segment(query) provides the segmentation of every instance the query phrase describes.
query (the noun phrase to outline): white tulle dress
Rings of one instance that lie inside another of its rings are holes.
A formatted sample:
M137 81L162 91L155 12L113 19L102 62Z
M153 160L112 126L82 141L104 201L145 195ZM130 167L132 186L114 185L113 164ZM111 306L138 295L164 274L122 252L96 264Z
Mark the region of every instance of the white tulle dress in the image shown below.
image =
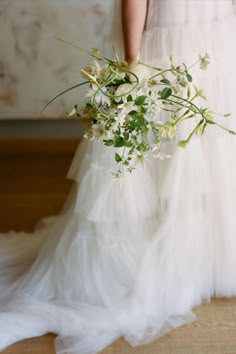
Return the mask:
M145 343L157 338L172 329L196 319L190 309L214 296L235 296L236 290L236 138L214 127L210 127L204 137L196 137L186 150L176 148L171 159L165 161L149 160L144 167L140 166L130 175L126 175L121 186L117 185L110 173L114 168L113 151L98 142L83 141L75 156L67 177L76 181L61 215L40 221L33 234L17 233L2 234L0 240L0 351L17 341L51 332L58 334L56 341L56 353L79 354L95 354L122 335L133 346ZM144 61L160 66L167 65L169 55L173 54L176 62L190 64L196 61L200 53L208 52L212 60L207 72L194 69L194 78L198 86L205 88L209 106L222 113L232 112L232 118L224 118L224 125L236 129L236 49L235 45L236 25L232 0L150 0L146 26L142 41L141 56Z

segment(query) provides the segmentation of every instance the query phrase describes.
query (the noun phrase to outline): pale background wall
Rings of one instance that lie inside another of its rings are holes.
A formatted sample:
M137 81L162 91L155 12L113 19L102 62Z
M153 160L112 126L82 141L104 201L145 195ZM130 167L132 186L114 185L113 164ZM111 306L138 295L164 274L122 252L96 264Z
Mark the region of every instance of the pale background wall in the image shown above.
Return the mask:
M65 45L57 41L54 37L61 37L86 48L101 47L109 35L112 4L113 0L0 0L0 119L9 118L36 118L40 117L63 118L65 114L82 95L83 91L78 91L65 96L50 106L42 115L40 112L45 103L56 94L82 80L78 70L87 62L88 57L78 50Z

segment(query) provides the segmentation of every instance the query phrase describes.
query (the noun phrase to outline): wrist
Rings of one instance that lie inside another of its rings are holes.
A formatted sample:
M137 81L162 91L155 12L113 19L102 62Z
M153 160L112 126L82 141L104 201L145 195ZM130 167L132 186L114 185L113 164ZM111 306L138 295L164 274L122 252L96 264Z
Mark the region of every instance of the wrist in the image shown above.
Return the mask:
M138 61L139 57L139 52L134 55L125 55L125 61L129 64L133 63L134 61Z

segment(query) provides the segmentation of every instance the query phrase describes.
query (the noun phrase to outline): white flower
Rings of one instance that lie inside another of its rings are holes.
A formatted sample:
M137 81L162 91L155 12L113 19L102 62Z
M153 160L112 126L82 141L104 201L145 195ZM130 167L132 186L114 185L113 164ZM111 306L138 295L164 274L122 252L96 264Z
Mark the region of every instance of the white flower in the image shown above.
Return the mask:
M148 79L149 75L148 74L148 68L141 64L137 64L132 67L132 65L131 63L130 71L136 75L140 81L143 79ZM131 74L130 75L130 79L132 82L136 82L136 78Z
M103 106L107 105L109 107L111 103L110 98L105 95L105 94L100 91L99 91L95 98L95 100L97 103L98 104Z
M68 118L69 117L79 114L79 109L77 105L75 105L73 109L72 108L71 112L67 113Z
M199 56L200 63L200 67L202 70L206 70L209 64L210 64L210 60L209 60L210 58L207 52L204 56L200 55Z
M132 89L133 89L133 85L128 83L127 83L120 85L117 89L115 93L116 96L124 96L130 93L131 93ZM120 98L119 99L120 101Z
M196 96L198 96L205 100L207 100L207 99L204 93L204 89L200 89L198 88L194 85L193 84L194 87Z
M92 125L90 129L88 129L84 135L84 139L85 138L91 141L94 140L102 140L107 137L107 132L105 128L105 123L103 122L98 122L100 123L94 124Z
M189 82L184 75L178 75L177 79L177 83L181 86L186 88L187 87L189 86Z
M92 125L92 129L94 137L97 140L102 140L106 137L106 133L105 124L102 122L98 122L100 123L94 124Z
M127 121L127 117L129 113L130 112L135 109L135 107L133 101L129 101L131 102L125 102L121 104L120 103L117 107L119 111L118 110L117 118L121 124L123 124Z
M95 137L92 129L88 129L84 135L84 138L91 141L95 139Z
M146 111L145 118L149 121L151 121L156 122L159 117L158 118L158 114L162 109L162 103L159 99L158 93L154 90L151 90L150 94L146 94L146 100L145 100L147 112Z
M81 74L84 78L88 80L88 79L92 82L97 82L97 81L96 77L86 72L85 70L81 69Z
M89 62L84 69L81 70L81 75L86 79L95 79L98 75L101 70L101 67L99 62L95 60L93 60Z
M105 87L102 88L103 92L100 90L98 88L96 84L92 84L88 90L86 96L85 94L85 98L88 98L92 100L95 96L95 102L99 105L105 106L106 104L109 108L111 104L110 98L107 95L103 94L107 92L107 88Z
M145 164L145 155L138 151L135 151L132 155L132 165L134 166L139 165L141 164L144 168Z
M125 102L121 104L120 104L116 107L121 110L121 113L126 114L127 114L135 108L133 101L128 101L130 102Z
M102 81L106 81L110 73L110 70L108 66L106 66L102 68L101 69L99 73L99 76Z

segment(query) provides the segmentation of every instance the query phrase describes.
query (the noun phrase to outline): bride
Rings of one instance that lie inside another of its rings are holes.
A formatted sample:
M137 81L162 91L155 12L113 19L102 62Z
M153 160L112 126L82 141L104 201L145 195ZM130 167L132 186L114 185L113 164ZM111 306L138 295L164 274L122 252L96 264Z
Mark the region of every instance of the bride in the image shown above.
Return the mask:
M118 187L110 173L114 166L112 150L97 142L83 141L76 153L68 174L75 182L62 212L58 217L41 220L32 234L20 233L1 234L0 243L0 351L17 341L51 332L58 334L56 341L56 353L79 354L95 354L122 335L133 347L153 340L174 328L195 319L191 309L204 301L209 301L212 296L236 296L236 163L235 158L236 138L213 127L202 137L196 137L186 150L176 149L168 161L148 161L145 167L140 166L130 175L126 175L122 185ZM168 65L169 55L173 54L176 62L190 64L198 60L198 55L207 52L212 60L208 71L195 71L198 86L205 88L209 103L217 112L232 112L232 118L222 122L229 128L235 128L235 98L236 86L235 73L236 51L232 40L236 33L236 24L232 0L122 0L125 58L131 63L139 51L142 61L157 66Z

